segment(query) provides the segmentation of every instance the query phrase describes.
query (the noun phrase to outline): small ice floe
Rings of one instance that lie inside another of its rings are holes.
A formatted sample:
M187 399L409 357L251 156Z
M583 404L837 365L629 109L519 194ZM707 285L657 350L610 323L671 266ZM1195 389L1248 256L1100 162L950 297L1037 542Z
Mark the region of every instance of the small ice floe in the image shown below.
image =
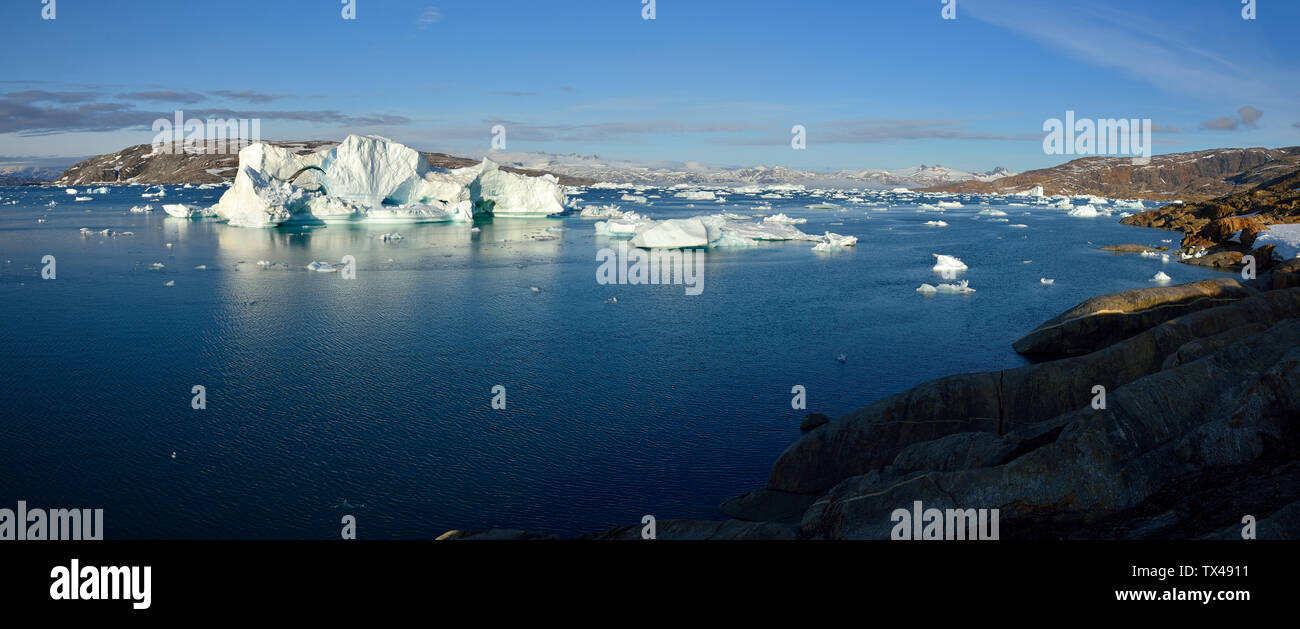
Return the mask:
M807 209L820 210L827 210L838 209L840 206L831 203L823 202L821 203L813 204L805 206Z
M529 286L529 290L535 293L539 293L541 292L539 287L533 286Z
M1017 228L1026 228L1029 227L1025 224L1009 224L1008 227Z
M160 270L166 267L165 266L164 264L159 262L155 262L150 265L150 268L154 270Z
M482 230L478 227L472 227L470 231L472 233L480 233L481 231Z
M79 197L74 197L74 201L77 202L81 202L92 201L94 197L89 197L77 196Z
M840 353L837 357L836 360L841 363L845 363L847 359L845 354Z
M173 451L170 456L171 459L176 459L177 455L177 453Z
M791 218L783 213L779 213L774 215L764 218L764 223L781 224L795 225L796 224L807 224L807 218Z
M923 284L915 291L924 295L932 295L940 293L953 294L966 294L975 292L975 289L970 288L968 280L963 280L958 283L952 284L939 284L937 287L929 284Z
M174 247L174 243L165 243L165 247L169 249L173 248Z
M646 197L642 196L626 194L621 197L621 201L642 204L646 204L648 200Z
M47 204L45 205L48 207L54 207L58 205L58 203L54 201L51 201Z
M1007 216L1007 213L1003 211L994 209L987 209L979 211L979 215L990 216Z
M1150 280L1152 282L1161 283L1165 283L1170 282L1172 278L1168 275L1162 271L1155 274Z
M622 215L621 206L614 204L607 204L598 206L590 205L583 208L580 213L579 217L585 219L594 219L615 218Z
M616 297L612 297L604 301L605 304L617 304L619 303Z
M723 213L723 218L730 221L741 221L748 220L752 217L733 213Z
M76 195L79 193L77 189L73 188L68 188L64 191L68 195Z
M88 190L87 189L86 194L101 194L99 195L107 194L109 191L107 187L102 187L94 189Z
M823 240L813 247L813 252L834 252L839 251L844 247L848 247L855 246L858 240L856 236L844 236L830 232L826 232Z
M339 271L336 267L326 262L314 261L305 267L309 270L326 273L330 273Z
M166 287L173 287L175 286L175 282L176 281L172 280L167 282L163 285Z
M394 232L396 233L387 233L376 236L376 240L377 239L383 242L394 242L399 241L404 239L404 235Z
M166 195L164 187L159 186L152 186L146 188L145 192L141 194L141 198L161 198Z
M944 274L954 274L966 271L969 267L958 258L953 256L938 254L932 254L936 259L936 263L932 270L937 273Z
M1055 280L1054 279L1044 278L1040 278L1040 283L1043 285L1054 285Z
M208 270L208 265L204 264L201 264L193 268L196 271L204 271Z
M138 206L133 206L130 210L131 213L149 213L154 211L151 205L146 205L142 207Z
M945 221L939 220L941 221L928 221L924 223L925 226L938 227L946 227L949 225Z
M961 202L949 201L940 201L935 205L939 208L950 209L955 209L963 207L963 205Z

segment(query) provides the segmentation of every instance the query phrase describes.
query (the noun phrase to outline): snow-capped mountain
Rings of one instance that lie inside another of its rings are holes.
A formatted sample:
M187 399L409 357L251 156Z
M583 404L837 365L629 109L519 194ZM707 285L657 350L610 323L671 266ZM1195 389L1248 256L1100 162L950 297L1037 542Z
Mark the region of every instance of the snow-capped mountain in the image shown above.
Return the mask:
M484 155L500 162L521 168L546 171L607 183L657 185L769 185L780 184L822 187L923 187L968 181L986 182L1015 174L1002 167L984 173L975 173L938 166L919 166L892 170L880 169L846 170L828 173L797 170L781 166L721 167L692 162L636 162L604 159L597 156L560 155L540 153L492 152Z
M21 185L48 182L58 178L64 167L37 166L21 164L6 164L0 163L0 185Z

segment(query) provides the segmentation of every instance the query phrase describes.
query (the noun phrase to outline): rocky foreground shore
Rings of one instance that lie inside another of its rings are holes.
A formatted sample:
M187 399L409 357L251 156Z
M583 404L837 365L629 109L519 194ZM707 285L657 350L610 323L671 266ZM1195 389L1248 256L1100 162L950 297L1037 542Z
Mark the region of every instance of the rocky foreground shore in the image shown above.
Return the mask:
M1244 516L1255 518L1257 538L1300 538L1300 259L1280 263L1251 281L1221 278L1176 286L1141 289L1091 299L1037 328L1015 343L1016 350L1045 362L1003 371L955 375L931 381L836 419L811 414L803 423L804 434L777 459L766 485L723 503L724 521L664 520L657 522L657 539L889 539L895 523L890 514L917 501L936 509L1000 509L1000 539L1143 539L1240 538ZM532 539L549 537L513 530L449 531L439 539ZM641 525L582 535L581 539L641 539Z

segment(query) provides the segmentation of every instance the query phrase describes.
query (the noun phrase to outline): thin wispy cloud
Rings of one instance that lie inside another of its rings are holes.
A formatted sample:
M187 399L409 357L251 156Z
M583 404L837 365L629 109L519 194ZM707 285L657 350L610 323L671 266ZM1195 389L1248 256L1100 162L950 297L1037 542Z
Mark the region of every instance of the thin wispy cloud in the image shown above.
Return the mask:
M424 30L441 20L442 16L441 12L435 6L429 6L424 9L419 17L415 21L418 29Z
M97 100L100 95L90 92L49 92L28 90L0 95L0 133L11 133L26 136L38 136L69 132L102 132L149 128L155 120L162 118L171 119L176 112L142 110L129 103ZM411 119L398 115L373 113L353 114L332 110L241 110L222 108L188 112L195 117L225 119L240 118L313 123L325 125L394 126L411 124Z
M966 128L967 121L959 119L860 119L831 121L818 125L807 125L810 141L826 144L871 144L904 141L932 140L1011 141L1041 141L1041 134L1011 134L974 131ZM752 145L764 145L789 142L791 136L788 132L781 134L765 135L761 137L736 138L726 141L731 144Z
M206 99L202 94L191 92L182 92L167 90L159 90L157 91L145 91L123 94L119 97L130 100L156 102L161 102L187 104L192 104L200 102Z
M1166 23L1110 5L1102 6L1090 0L1076 0L1067 6L1049 2L1024 2L1009 0L979 0L961 4L963 11L978 20L1018 33L1050 49L1058 50L1076 59L1118 70L1136 79L1172 92L1203 96L1207 94L1250 94L1262 98L1280 99L1275 86L1288 77L1295 78L1293 70L1265 67L1259 59L1247 54L1231 58L1220 53L1221 46L1211 46L1178 36Z
M263 104L287 98L293 98L293 95L282 95L261 93L248 90L237 92L226 90L216 90L209 93L215 96L231 100L238 100L258 104Z

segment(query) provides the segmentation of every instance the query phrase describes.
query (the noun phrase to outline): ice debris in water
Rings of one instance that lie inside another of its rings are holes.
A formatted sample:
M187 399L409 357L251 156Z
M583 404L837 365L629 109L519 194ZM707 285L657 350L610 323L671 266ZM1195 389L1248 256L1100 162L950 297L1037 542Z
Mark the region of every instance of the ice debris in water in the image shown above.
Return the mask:
M791 218L783 213L779 213L765 218L763 223L784 224L794 225L797 224L803 224L807 223L807 218Z
M975 290L969 287L969 281L963 280L955 284L939 284L937 287L929 284L922 284L917 290L917 292L926 295L932 295L938 293L961 294L973 293Z
M1160 283L1165 283L1171 281L1171 277L1162 271L1160 271L1153 276L1150 281Z
M858 239L856 236L844 236L830 232L826 232L823 240L813 247L813 252L833 252L838 251L845 247L856 246Z
M953 274L963 272L969 269L959 258L953 256L941 254L932 254L936 259L936 263L932 270L941 274Z
M305 267L309 270L320 272L336 272L339 270L328 262L314 261Z

